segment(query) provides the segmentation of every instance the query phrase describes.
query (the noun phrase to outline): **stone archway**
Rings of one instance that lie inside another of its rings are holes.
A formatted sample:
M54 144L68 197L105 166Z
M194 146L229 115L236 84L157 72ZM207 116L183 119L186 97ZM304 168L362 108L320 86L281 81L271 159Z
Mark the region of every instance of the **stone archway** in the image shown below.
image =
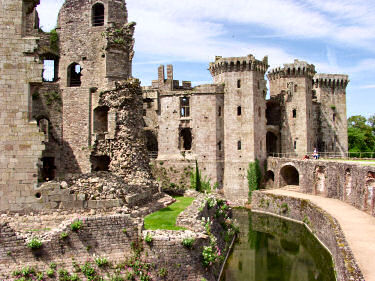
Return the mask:
M297 169L294 166L290 165L286 165L282 167L280 171L280 187L282 187L288 185L299 185L299 173Z
M365 211L372 215L373 215L374 211L375 195L375 179L367 177L366 183L365 194L365 198L364 207Z
M265 175L264 180L265 178L265 187L268 188L273 188L274 184L275 176L274 177L274 172L270 170L268 170Z
M344 199L346 202L351 203L352 185L352 177L350 169L348 167L345 172L345 188L343 192L344 194Z

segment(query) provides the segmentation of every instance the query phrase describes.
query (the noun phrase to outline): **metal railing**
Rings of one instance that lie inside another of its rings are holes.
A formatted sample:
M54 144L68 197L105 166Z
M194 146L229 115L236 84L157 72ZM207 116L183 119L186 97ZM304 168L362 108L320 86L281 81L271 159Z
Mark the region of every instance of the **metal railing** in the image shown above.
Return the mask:
M367 160L375 160L375 152L345 152L347 153L341 152L318 152L319 159L337 159L354 160L358 159ZM269 158L270 157L283 158L303 158L306 154L311 159L313 159L313 152L309 152L302 154L298 154L294 152L289 152L291 153L268 153Z

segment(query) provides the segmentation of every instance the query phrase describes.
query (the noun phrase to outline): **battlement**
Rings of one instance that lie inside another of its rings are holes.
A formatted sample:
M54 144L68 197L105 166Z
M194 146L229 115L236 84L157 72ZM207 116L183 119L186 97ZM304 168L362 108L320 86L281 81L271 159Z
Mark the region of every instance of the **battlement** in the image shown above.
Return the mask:
M349 81L349 76L344 74L330 74L318 73L320 74L316 74L313 78L313 83L315 87L336 87L346 88L350 80Z
M220 56L215 56L215 62L209 63L209 70L212 76L215 76L224 72L230 72L253 71L258 71L264 73L266 72L269 66L268 63L268 58L269 57L265 56L262 61L256 59L253 55L249 54L248 56L244 57L232 57L224 58Z
M167 88L170 90L191 89L192 85L191 81L182 81L182 82L181 86L179 80L174 80L173 76L174 74L173 69L173 65L167 65L167 77L165 77L165 66L161 64L158 68L158 80L153 80L152 83L152 88L155 89Z
M296 59L295 58L294 63L286 64L282 67L275 68L270 70L268 73L267 77L271 80L288 77L305 77L311 79L313 78L316 73L315 68L315 66L304 61L300 61Z

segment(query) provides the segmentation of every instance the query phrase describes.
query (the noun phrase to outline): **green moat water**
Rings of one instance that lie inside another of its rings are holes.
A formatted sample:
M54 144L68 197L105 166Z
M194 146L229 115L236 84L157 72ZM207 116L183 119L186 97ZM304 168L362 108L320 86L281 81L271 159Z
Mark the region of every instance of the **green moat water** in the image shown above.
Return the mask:
M225 281L311 281L315 280L324 281L332 281L336 280L334 272L332 258L330 254L320 243L307 229L304 225L266 215L254 213L244 210L234 210L234 216L240 224L240 231L239 240L235 245L226 265L222 280Z

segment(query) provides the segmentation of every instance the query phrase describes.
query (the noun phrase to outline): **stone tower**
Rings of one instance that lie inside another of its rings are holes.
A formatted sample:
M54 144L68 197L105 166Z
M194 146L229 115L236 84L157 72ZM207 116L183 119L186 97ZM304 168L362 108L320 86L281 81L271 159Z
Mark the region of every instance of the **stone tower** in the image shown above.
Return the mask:
M228 58L216 57L216 61L210 64L209 69L213 77L214 83L224 85L224 174L224 180L223 185L225 196L230 200L239 202L248 199L247 170L249 163L259 159L261 166L266 157L266 129L265 108L266 110L265 98L267 90L264 75L268 68L268 58L266 57L261 61L255 59L251 54L246 57L238 57Z
M63 133L64 145L62 158L65 165L65 172L86 173L91 171L92 166L90 162L90 148L98 136L111 137L107 135L97 133L101 130L108 132L108 128L96 128L95 120L102 118L108 114L110 120L110 112L106 112L106 108L98 108L99 93L114 86L114 81L128 79L131 75L134 41L133 36L135 23L127 23L127 12L125 0L66 0L59 13L57 29L60 41L60 60L59 65L60 81L60 88L62 92L63 110Z
M319 115L318 139L317 143L319 151L331 152L343 155L348 151L347 119L346 116L346 90L349 80L348 75L332 74L316 74L313 79L314 87L314 98L316 99Z
M281 147L277 150L291 155L303 155L313 150L315 143L315 131L313 119L314 115L312 96L312 80L315 74L315 66L303 61L296 60L291 64L286 64L281 68L272 69L268 74L270 86L271 99L278 96L282 99L283 109L280 118L280 141L278 141Z

